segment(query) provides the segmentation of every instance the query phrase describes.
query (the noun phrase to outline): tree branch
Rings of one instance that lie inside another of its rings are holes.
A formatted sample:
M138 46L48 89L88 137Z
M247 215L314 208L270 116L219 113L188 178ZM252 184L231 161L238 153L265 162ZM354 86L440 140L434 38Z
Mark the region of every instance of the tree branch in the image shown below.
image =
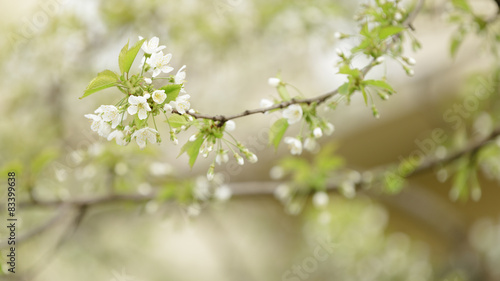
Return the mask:
M224 116L226 115L216 115L214 116L205 114L197 113L186 113L197 119L207 119L221 122L222 124L229 120L235 119L255 114L264 113L277 109L282 109L294 104L308 104L315 103L319 104L323 103L330 98L338 94L338 88L319 96L311 98L301 99L292 99L289 101L285 101L266 108L261 108L246 110L240 113L232 115ZM412 23L422 8L425 0L419 0L415 7L402 24L413 30ZM378 64L373 58L371 62L362 69L361 72L363 76L367 74L372 68ZM400 33L399 33L391 37L394 38L400 38ZM390 47L393 43L388 44L387 48L391 48ZM173 112L179 114L176 110Z

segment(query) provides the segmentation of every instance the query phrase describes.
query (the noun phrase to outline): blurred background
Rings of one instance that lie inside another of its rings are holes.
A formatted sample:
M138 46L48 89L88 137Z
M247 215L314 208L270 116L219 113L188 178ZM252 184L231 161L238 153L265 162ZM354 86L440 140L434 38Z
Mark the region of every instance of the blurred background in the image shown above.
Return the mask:
M246 143L259 158L259 163L236 168L228 164L220 169L224 184L244 191L245 195L234 194L230 201L203 205L200 214L189 205L158 200L108 200L88 207L84 204L55 204L111 194L137 194L146 196L183 183L200 184L210 162L201 158L191 170L185 155L177 158L180 148L167 141L140 151L134 143L124 148L95 135L83 114L92 113L100 104L115 104L121 96L117 90L106 90L83 100L78 99L90 80L103 69L118 70L118 54L125 42L157 36L173 56L171 63L176 70L187 64L186 90L191 96L192 107L206 114L231 114L258 107L260 100L277 94L266 80L279 74L309 98L330 91L345 83L344 78L336 74L336 47L347 51L356 41L339 42L334 32L356 33L353 17L362 1L237 0L131 1L31 0L19 5L13 2L1 1L0 104L1 123L0 164L3 176L13 169L17 172L18 228L18 270L16 274L7 274L5 238L8 234L5 228L0 229L3 280L116 280L500 280L500 221L498 169L480 173L482 196L480 200L455 201L451 191L452 183L447 169L426 172L412 178L400 194L389 195L376 189L361 192L352 200L331 192L328 207L317 209L307 202L299 215L293 215L268 191L281 183L272 179L269 171L289 152L283 143L276 153L267 144L267 132L273 115L255 115L237 120L236 137ZM387 76L397 93L388 100L377 104L381 117L377 120L358 95L349 105L342 104L334 111L324 112L335 126L334 134L321 140L322 147L334 143L347 168L361 171L399 161L422 147L418 145L437 129L445 131L446 141L431 147L442 154L471 140L489 134L499 123L498 61L481 39L472 35L464 39L455 57L450 56L450 39L457 28L446 20L451 1L430 1L412 26L423 47L418 53L407 52L417 60L414 77L408 77L399 64L389 61L369 74L375 77ZM458 109L471 95L491 88L497 90L462 115ZM468 1L479 14L492 17L498 9L492 0ZM185 132L179 143L184 143L191 134ZM316 154L304 153L305 159L313 159ZM1 196L6 199L6 189L2 188ZM57 202L43 205L35 202ZM168 136L168 128L160 132Z

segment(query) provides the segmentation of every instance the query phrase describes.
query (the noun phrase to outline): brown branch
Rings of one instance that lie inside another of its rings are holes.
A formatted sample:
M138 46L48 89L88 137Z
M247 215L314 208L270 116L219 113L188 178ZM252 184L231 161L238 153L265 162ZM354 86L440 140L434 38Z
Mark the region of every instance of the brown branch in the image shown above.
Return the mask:
M198 113L186 113L195 118L200 119L207 119L215 121L218 121L222 124L229 120L235 119L255 114L264 113L277 109L282 109L294 104L308 104L315 103L320 104L324 102L338 93L338 88L319 96L311 98L303 99L292 99L289 101L285 101L266 108L259 108L250 110L246 110L240 113L232 115L227 116L223 115L215 115L215 116ZM425 0L419 0L415 7L405 20L402 25L407 27L413 29L412 23L422 8ZM372 68L378 64L374 59L360 71L364 77ZM394 38L400 38L400 33L399 33L391 37ZM387 48L391 48L390 47L393 43L388 44ZM179 114L179 113L175 111L173 112Z

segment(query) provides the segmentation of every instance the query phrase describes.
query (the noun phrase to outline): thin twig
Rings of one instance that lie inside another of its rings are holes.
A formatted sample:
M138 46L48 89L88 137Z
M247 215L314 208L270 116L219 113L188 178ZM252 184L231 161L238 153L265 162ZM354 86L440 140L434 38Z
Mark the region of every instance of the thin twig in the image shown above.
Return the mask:
M303 99L292 99L289 101L285 101L266 108L259 108L250 110L246 110L240 113L232 115L227 116L223 115L210 115L198 113L186 113L198 119L207 119L220 122L222 124L229 120L235 119L255 114L264 113L277 109L282 109L294 104L308 104L317 103L318 105L324 102L338 93L338 89L336 89L316 97ZM412 29L413 29L412 25L411 25L415 18L422 8L425 0L419 0L413 10L408 16L403 23L403 26L407 26ZM370 63L361 70L363 76L367 74L377 64L374 58ZM392 37L400 37L399 33ZM173 112L179 114L175 109Z

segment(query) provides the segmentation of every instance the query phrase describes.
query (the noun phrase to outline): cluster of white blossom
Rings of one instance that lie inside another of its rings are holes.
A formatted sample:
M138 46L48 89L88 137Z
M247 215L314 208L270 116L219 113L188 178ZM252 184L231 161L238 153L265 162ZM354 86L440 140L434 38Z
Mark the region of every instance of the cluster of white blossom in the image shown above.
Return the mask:
M315 121L310 123L310 133L304 138L301 134L297 137L285 137L284 141L287 145L292 155L300 155L304 149L310 151L314 151L317 147L316 139L321 138L323 134L330 135L334 132L334 125L330 123L313 116ZM286 119L289 125L295 124L304 121L304 113L303 106L299 104L293 104L282 110L282 117ZM276 87L286 85L279 78L273 77L268 80L269 85ZM272 107L275 103L268 99L261 99L260 106L264 108Z
M141 47L144 54L140 63L141 74L132 77L118 86L126 96L116 105L102 105L93 113L84 116L92 121L91 129L109 140L115 139L118 145L127 145L134 139L142 150L148 142L155 144L161 142L154 118L162 113L168 119L167 114L172 113L183 115L190 111L190 97L186 92L184 86L186 75L185 70L186 66L182 66L175 75L170 76L167 81L180 87L173 98L168 99L165 89L156 89L152 82L157 79L166 79L156 77L162 73L170 73L175 69L169 65L172 55L162 53L166 46L160 45L158 36L145 41ZM171 128L171 140L177 145L177 139L174 134L180 131ZM129 114L133 118L127 125L125 122ZM148 126L151 118L154 128ZM144 73L151 73L151 77L146 77ZM186 116L191 120L192 116Z

